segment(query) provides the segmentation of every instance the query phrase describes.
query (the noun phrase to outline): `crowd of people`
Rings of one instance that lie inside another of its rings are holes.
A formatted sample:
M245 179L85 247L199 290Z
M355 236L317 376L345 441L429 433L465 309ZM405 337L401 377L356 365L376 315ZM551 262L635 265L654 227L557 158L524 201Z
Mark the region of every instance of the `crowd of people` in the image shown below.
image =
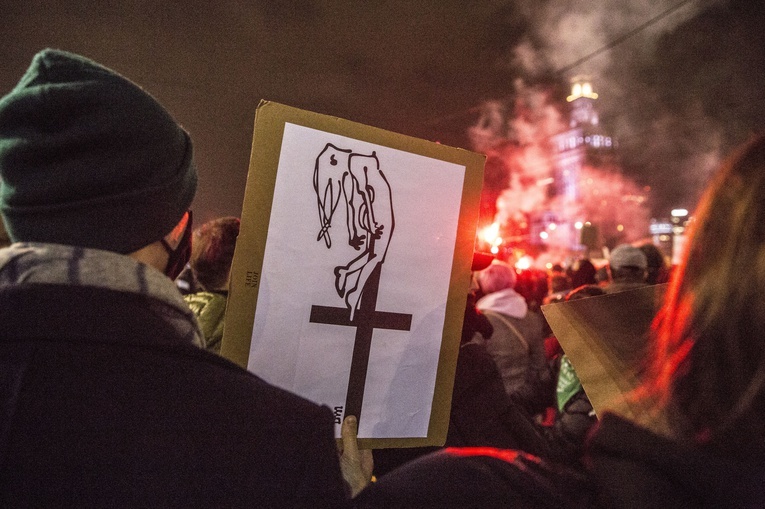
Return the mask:
M765 351L759 290L765 285L765 135L752 139L724 163L701 201L682 263L671 269L653 244L619 245L610 252L605 280L588 258L550 272L542 287L506 262L477 255L465 312L445 447L359 450L355 416L345 417L339 442L334 439L334 417L329 409L273 386L220 356L231 264L240 224L238 217L219 218L194 228L190 207L198 184L191 137L151 95L125 77L82 56L47 48L36 55L16 87L0 100L0 210L9 242L0 251L0 382L0 505L6 507L401 507L760 507L765 505ZM614 294L669 282L665 300L652 326L648 380L631 396L641 410L633 421L608 412L597 416L571 361L547 325L539 307Z

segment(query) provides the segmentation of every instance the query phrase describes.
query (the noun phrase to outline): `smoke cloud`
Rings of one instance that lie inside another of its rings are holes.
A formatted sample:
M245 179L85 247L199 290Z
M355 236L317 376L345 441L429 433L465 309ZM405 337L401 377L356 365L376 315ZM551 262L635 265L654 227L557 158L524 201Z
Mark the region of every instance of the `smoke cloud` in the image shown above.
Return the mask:
M720 105L721 101L740 110L763 110L763 57L765 45L762 3L743 0L662 0L585 2L569 1L528 2L516 3L516 15L522 12L529 23L499 64L518 76L509 96L484 103L477 123L468 130L472 147L489 155L486 201L498 198L497 219L502 221L530 208L550 206L548 199L533 183L549 174L549 149L543 140L547 135L567 129L565 94L570 77L588 75L600 97L596 102L603 128L619 143L620 165L609 170L601 168L588 176L607 188L615 187L614 179L622 179L619 185L650 198L633 211L641 222L649 215L664 216L673 207L693 208L701 192L726 152L764 125L754 111L736 116ZM496 174L499 166L507 172L504 182ZM484 202L483 214L492 208ZM722 90L723 82L731 90Z

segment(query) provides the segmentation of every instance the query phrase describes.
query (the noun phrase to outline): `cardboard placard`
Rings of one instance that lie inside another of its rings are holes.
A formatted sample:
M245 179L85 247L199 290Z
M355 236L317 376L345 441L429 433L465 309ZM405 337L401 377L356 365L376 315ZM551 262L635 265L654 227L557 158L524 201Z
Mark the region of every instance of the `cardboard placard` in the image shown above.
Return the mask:
M542 311L559 343L571 362L598 417L609 411L635 421L642 409L638 404L627 397L644 382L645 370L650 347L650 327L655 316L662 303L667 284L660 284L617 293L591 297L543 306Z
M232 273L221 354L273 384L334 409L337 438L345 415L358 415L360 446L368 448L443 445L447 433L454 374L470 273L485 157L474 153L271 102L261 102L256 113L251 159Z

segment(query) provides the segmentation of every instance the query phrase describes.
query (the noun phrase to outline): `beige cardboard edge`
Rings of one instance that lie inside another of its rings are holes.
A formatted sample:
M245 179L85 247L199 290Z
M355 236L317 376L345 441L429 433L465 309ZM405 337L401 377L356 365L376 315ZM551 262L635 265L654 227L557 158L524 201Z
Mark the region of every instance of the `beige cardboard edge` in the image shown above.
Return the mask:
M661 304L667 284L648 286L635 290L543 306L542 311L562 348L569 358L598 417L602 417L605 412L612 412L632 420L636 419L643 408L629 397L640 384L642 367L636 358L630 358L616 348L617 341L625 341L633 346L632 352L648 352L650 347L650 335L649 326ZM641 323L640 330L633 330L617 322L621 318L627 320L627 316Z
M231 272L228 304L226 309L224 334L221 346L221 355L241 366L247 368L259 281L265 249L265 235L256 235L260 231L266 231L270 220L271 205L276 179L275 167L278 163L283 123L269 115L263 115L262 107L267 104L262 100L256 111L250 160L243 203L253 205L249 207L242 207L241 224L242 224L235 249ZM274 171L268 172L257 169L272 167ZM281 131L272 133L280 127Z
M453 385L465 306L470 280L470 273L483 179L485 155L399 134L331 116L315 113L268 101L261 101L256 111L250 162L241 217L242 225L236 247L232 266L228 306L226 310L224 335L220 354L242 367L247 368L260 277L265 251L265 245L285 123L291 123L396 149L464 166L465 171L457 239L455 244L445 319L428 432L428 436L415 438L359 439L360 448L375 448L437 446L444 445L448 429Z
M551 305L544 313L563 349L569 357L597 416L601 418L605 411L611 411L629 419L634 419L634 414L626 403L625 397L629 392L628 384L613 375L620 369L600 342L598 343L596 330L585 323L579 322L559 306L550 310L555 305ZM562 327L568 327L567 331L558 335Z

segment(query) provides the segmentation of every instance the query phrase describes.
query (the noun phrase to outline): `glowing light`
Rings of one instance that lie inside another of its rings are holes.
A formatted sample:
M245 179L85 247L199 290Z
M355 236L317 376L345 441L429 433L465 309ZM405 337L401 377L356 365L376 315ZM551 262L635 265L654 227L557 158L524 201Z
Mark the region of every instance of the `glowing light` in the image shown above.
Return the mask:
M548 239L549 235L546 231L544 231L539 234L540 238L544 239Z
M557 224L555 223L552 223L548 224L548 229L552 231L556 230L557 226Z
M550 262L546 263L545 267L549 270L551 270L553 266L554 265Z
M493 254L498 254L499 250L498 245L497 247L496 245L491 247L490 252Z
M673 209L670 214L674 217L685 217L689 214L687 209L684 209L680 208L682 209Z
M517 261L515 265L516 269L521 270L525 270L529 269L532 265L533 263L533 259L529 256L523 256Z
M583 224L586 226L591 226L591 222L589 221L588 221Z
M567 97L567 101L571 102L581 97L586 97L592 99L597 99L598 94L593 92L592 86L589 82L579 83L578 82L573 84L572 89L572 93Z
M575 83L572 88L572 92L570 96L567 97L567 101L570 102L582 96L582 85L579 83Z
M622 232L624 229L624 225L620 224L618 225L617 225L616 229L618 230L616 231Z
M494 244L499 234L499 223L496 222L486 227L482 232L482 236L485 241L490 244Z
M577 221L574 226L578 230L582 229L584 225L583 222L579 221Z
M559 154L553 159L547 151L550 140L545 134L547 126L536 125L536 119L547 118L540 115L525 115L526 110L541 113L537 108L547 104L547 95L518 95L518 104L489 104L474 128L476 137L470 136L475 148L495 158L506 174L487 191L498 192L497 196L490 195L496 206L495 219L500 226L497 235L507 235L507 242L498 247L504 258L510 257L511 248L533 246L536 255L554 258L567 257L569 250L581 250L581 232L588 228L594 228L587 240L595 250L604 241L610 241L615 234L624 242L636 242L647 233L650 214L647 208L648 194L643 185L638 185L623 174L616 159L602 165L588 158L584 138L588 136L593 144L596 135L583 129L556 130L552 149L580 147L582 151ZM510 141L504 127L510 116L524 129L524 143L510 150L496 140ZM582 115L576 122L591 122L595 113L593 99L580 98L573 110ZM484 233L483 228L491 223L482 223L478 241L488 253L495 238ZM581 77L569 83L569 91L584 94L582 86L588 80ZM549 258L534 261L532 267L543 269ZM597 140L601 147L608 144L608 137L598 133ZM561 231L552 231L548 226L554 218ZM559 119L556 128L564 128L569 124ZM624 226L623 234L616 231L617 223ZM585 226L583 217L589 217L590 226ZM591 82L590 93L594 95L595 82ZM555 179L552 189L548 183L551 176ZM516 260L521 257L513 253L511 259ZM686 204L677 200L675 207ZM571 232L578 221L581 225ZM572 88L577 81L579 90ZM539 235L547 231L547 238Z

